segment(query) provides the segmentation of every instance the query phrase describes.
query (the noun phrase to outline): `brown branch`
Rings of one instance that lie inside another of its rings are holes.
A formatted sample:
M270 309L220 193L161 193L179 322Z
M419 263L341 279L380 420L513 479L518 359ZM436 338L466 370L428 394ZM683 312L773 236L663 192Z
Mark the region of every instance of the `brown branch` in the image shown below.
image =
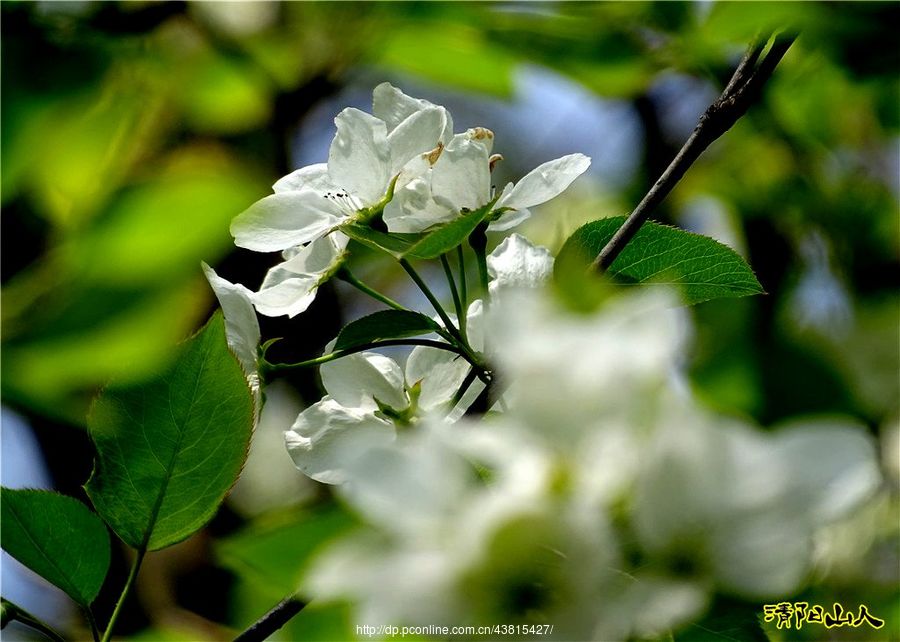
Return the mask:
M764 56L764 51L769 38L755 42L745 54L722 93L706 110L688 139L664 172L591 264L591 269L602 272L608 268L656 208L666 197L705 149L733 126L759 97L762 89L795 39L796 35L778 35Z

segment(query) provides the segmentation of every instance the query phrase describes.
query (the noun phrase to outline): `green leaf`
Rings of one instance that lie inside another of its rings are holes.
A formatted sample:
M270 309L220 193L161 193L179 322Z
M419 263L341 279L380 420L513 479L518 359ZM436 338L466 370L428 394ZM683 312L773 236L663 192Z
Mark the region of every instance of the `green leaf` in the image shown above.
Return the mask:
M350 323L341 330L337 338L335 346L336 350L352 347L378 340L410 337L434 332L441 327L429 317L417 312L397 310L384 310L363 317Z
M407 234L383 232L359 223L349 223L341 226L340 230L351 238L378 251L384 251L396 258L401 258L414 243L422 238L422 234Z
M463 242L491 212L493 202L476 210L467 213L452 221L434 229L426 234L423 238L414 244L405 251L403 257L408 258L431 259L436 258L455 248Z
M617 281L626 284L659 284L677 286L687 304L693 304L717 298L748 296L764 292L752 270L742 258L731 249L711 238L647 221L613 262L607 272ZM625 221L625 216L597 220L582 226L566 241L557 258L556 276L575 266L587 267Z
M166 373L142 385L104 391L96 401L87 422L97 451L94 470L85 487L99 514L124 542L137 549L157 550L187 538L210 520L236 479L247 456L254 417L253 399L240 365L226 344L223 318L218 312L201 331L185 344L173 366Z
M218 543L215 550L221 564L261 589L272 592L273 596L279 597L296 591L302 574L315 553L355 525L354 519L334 505L314 512L304 511L276 515L268 519L263 518L256 523Z
M0 537L3 549L23 564L63 590L81 605L88 606L97 595L105 579L110 562L110 541L108 532L102 521L79 500L53 492L41 490L17 490L2 488L0 499Z

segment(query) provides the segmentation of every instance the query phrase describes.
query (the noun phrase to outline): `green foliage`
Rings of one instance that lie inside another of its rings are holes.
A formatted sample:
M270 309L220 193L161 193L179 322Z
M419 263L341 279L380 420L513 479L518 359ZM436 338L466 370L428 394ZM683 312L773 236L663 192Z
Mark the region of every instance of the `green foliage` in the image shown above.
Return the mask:
M87 606L95 599L105 579L110 562L110 543L108 531L102 521L80 501L51 491L2 489L0 500L0 527L3 549L22 563L64 591L81 605Z
M218 543L216 550L217 557L224 566L276 598L281 597L297 590L299 580L311 557L325 543L348 530L355 523L349 515L335 507L329 507L316 511L294 512L270 518L266 521L252 525L240 532Z
M386 252L395 258L420 259L432 259L437 258L460 245L491 212L491 203L476 210L465 213L449 222L422 233L416 234L388 233L355 223L345 224L339 229L350 237L376 250Z
M337 338L335 349L339 350L356 346L378 340L411 337L431 333L440 328L438 324L427 316L417 312L397 310L383 310L354 321L343 328Z
M408 24L393 26L390 36L386 41L379 41L374 61L388 67L415 73L432 81L495 95L506 96L512 94L512 76L518 57L492 42L482 32L467 25L444 22L440 29L433 29L434 24L412 22ZM427 37L423 39L423 27L429 31Z
M718 298L741 297L764 292L750 268L742 258L728 247L710 238L651 222L646 222L610 266L607 273L623 284L657 284L677 286L688 305ZM566 242L556 259L560 265L580 264L586 268L621 226L627 217L613 217L592 222L580 227Z
M96 400L89 419L90 434L98 451L94 471L85 488L98 512L124 542L137 549L159 549L189 537L212 517L225 495L235 481L245 460L252 430L254 410L252 396L240 366L226 344L223 318L218 313L199 334L188 342L169 371L145 384L121 389L109 388Z

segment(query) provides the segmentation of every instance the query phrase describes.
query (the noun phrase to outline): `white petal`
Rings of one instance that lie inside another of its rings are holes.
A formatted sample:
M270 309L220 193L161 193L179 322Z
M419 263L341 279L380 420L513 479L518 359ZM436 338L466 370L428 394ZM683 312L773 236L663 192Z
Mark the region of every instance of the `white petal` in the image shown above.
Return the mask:
M546 281L552 273L554 260L548 249L534 245L526 238L518 234L512 234L503 241L487 258L488 271L493 278L490 287L492 293L503 287L535 287Z
M285 432L285 442L289 453L298 469L311 478L324 483L337 484L346 481L346 469L359 456L373 448L387 445L394 439L395 433L391 425L368 412L344 407L334 400L327 397L303 411L289 430Z
M385 123L369 114L353 108L346 108L335 119L337 131L329 152L328 171L334 182L353 196L360 200L363 207L369 206L379 201L386 192L390 178L390 154Z
M404 433L388 448L373 448L357 459L348 468L349 483L341 488L342 494L371 521L385 529L410 537L410 541L424 541L429 536L447 536L447 518L456 514L460 505L467 498L466 489L472 481L469 465L430 434L432 427L423 422L409 439Z
M321 192L333 191L337 189L329 175L326 163L319 163L298 169L278 180L273 186L273 191L276 193L290 191L299 191L305 189L309 189Z
M232 283L218 276L208 264L202 263L205 275L219 302L224 313L227 343L239 360L247 376L257 375L257 349L260 339L260 330L257 317L251 302L252 292L242 285Z
M467 324L467 336L470 346L477 351L484 351L484 308L482 300L479 299L474 301L470 304L466 314Z
M806 512L815 526L840 518L871 496L881 483L874 443L863 427L836 420L806 420L778 430L774 436L774 447L791 471L792 479L788 499L797 511Z
M502 232L511 229L531 217L531 211L527 209L516 209L503 212L496 220L489 222L488 231L493 232Z
M441 203L436 202L432 197L429 181L430 176L423 176L410 181L403 187L395 191L394 198L386 205L383 215L383 219L390 232L421 232L435 225L452 220L458 215L458 210Z
M508 230L516 226L531 216L531 212L526 209L511 209L503 212L496 220L490 222L488 230L494 232L499 232ZM507 200L514 187L513 183L509 182L505 186L498 200L498 206Z
M707 561L719 585L728 591L752 598L773 598L794 593L798 589L809 570L811 546L809 530L803 526L803 521L785 511L781 513L774 511L743 517L730 515L719 522L711 534Z
M463 134L455 136L443 152L433 168L431 186L433 196L437 199L443 199L453 205L455 209L467 208L473 210L487 203L490 199L490 173L488 157L488 151L484 145Z
M382 120L386 123L388 132L392 131L403 121L416 112L436 106L427 100L410 97L397 88L385 82L378 85L373 92L373 115ZM446 144L452 136L453 123L449 113L445 109L446 120L441 140Z
M582 154L571 154L543 164L533 170L519 181L506 197L499 200L497 205L519 209L532 207L543 203L557 196L563 191L579 176L587 170L590 165L590 159Z
M421 390L419 400L419 407L426 411L436 408L450 401L454 396L471 368L468 362L460 356L448 351L418 345L411 352L406 363L406 379L410 387L421 381Z
M319 239L300 249L291 259L272 268L268 271L259 292L253 294L252 298L258 312L267 316L287 315L292 317L306 310L315 298L316 291L326 274L333 272L344 257L344 250L348 240L345 235L335 232Z
M283 192L268 196L255 203L232 221L231 231L237 246L256 251L265 252L278 251L304 244L321 236L341 222L344 217L342 213L333 202L317 192L310 190L293 192Z
M446 418L449 423L454 423L463 417L469 408L478 398L484 390L486 386L481 380L476 378L468 389L463 395L458 404L448 413ZM500 410L496 406L492 410Z
M403 373L395 361L383 355L372 352L360 352L328 362L320 366L320 374L324 388L333 398L346 407L373 410L377 408L373 398L397 410L405 409L409 404L405 393Z
M416 112L400 123L388 136L388 143L391 155L391 168L390 172L392 176L399 172L411 160L435 149L440 141L446 121L446 109L433 107Z

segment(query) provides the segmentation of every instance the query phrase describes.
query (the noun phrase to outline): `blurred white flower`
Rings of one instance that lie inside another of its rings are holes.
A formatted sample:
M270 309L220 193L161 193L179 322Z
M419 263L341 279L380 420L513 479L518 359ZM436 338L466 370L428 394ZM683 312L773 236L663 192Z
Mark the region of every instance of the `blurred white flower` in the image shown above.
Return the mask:
M861 426L835 421L806 421L766 433L737 422L709 415L697 408L672 406L644 458L635 496L634 522L639 540L646 550L660 559L689 564L700 576L708 574L721 589L753 598L773 598L790 594L799 589L810 569L813 538L819 528L859 506L879 486L880 478L873 444Z
M368 623L454 624L465 621L483 624L557 622L556 638L585 639L593 628L598 589L611 574L609 568L618 553L602 514L573 511L549 494L553 470L539 452L507 441L512 436L477 425L451 425L427 422L415 432L402 434L390 448L374 449L367 457L356 459L350 482L339 490L368 519L391 535L385 539L360 534L337 544L321 558L309 576L305 589L318 598L353 598L360 607L359 620ZM502 452L506 465L494 471L488 484L478 479L478 467L466 456L476 451L480 462ZM510 449L520 454L510 462Z
M508 398L524 425L556 447L577 443L597 430L598 422L606 427L629 421L628 430L635 433L653 422L655 405L647 401L657 399L661 390L672 385L687 334L687 319L675 295L662 291L647 291L611 299L597 315L576 315L564 309L545 292L538 289L510 289L491 310L487 325L486 340L500 373L508 387Z
M476 423L464 418L453 424L427 419L348 462L341 494L375 530L341 542L318 559L304 586L310 597L353 600L364 623L424 624L469 622L554 623L554 639L622 639L657 636L701 615L717 589L753 598L786 596L797 590L811 567L811 542L821 527L858 507L881 480L872 443L860 428L835 421L809 421L766 433L699 408L677 377L687 322L675 299L657 291L613 298L597 314L576 316L561 309L542 292L509 290L487 318L487 334L502 382L509 382L508 409Z
M273 187L274 193L255 203L232 221L231 230L237 246L261 252L279 251L306 244L332 232L343 223L354 221L365 222L379 212L390 199L392 187L399 187L429 167L432 151L448 138L453 124L445 108L409 97L387 83L377 86L373 94L374 116L353 108L344 109L335 119L337 131L330 148L328 162L301 168L277 181Z

